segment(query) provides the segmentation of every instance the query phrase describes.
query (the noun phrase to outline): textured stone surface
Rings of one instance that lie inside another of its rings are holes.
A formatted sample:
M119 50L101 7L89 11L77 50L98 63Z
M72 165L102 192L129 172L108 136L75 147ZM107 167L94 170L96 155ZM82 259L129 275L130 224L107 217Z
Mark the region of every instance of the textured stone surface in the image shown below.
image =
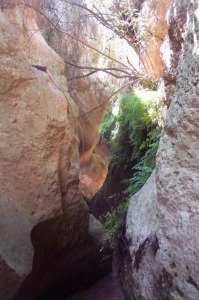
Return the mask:
M66 83L60 74L56 76L61 69L55 65L57 56L59 66L61 59L46 45L45 56L37 64L47 68L46 73L35 67L26 52L26 45L31 43L31 47L36 51L35 58L39 51L38 47L44 48L44 44L38 43L42 38L39 32L35 33L31 40L12 27L2 15L1 20L1 34L0 38L1 58L1 65L0 70L1 76L0 127L1 141L0 158L1 166L0 170L1 192L0 211L1 215L0 219L1 229L0 235L1 243L1 253L5 260L20 274L26 274L31 268L32 247L29 238L32 227L37 223L61 214L63 210L68 211L68 202L77 206L81 206L77 192L78 180L78 140L72 124L78 113L67 92ZM54 62L56 72L48 70L48 62L51 58ZM29 9L23 14L28 18L34 16L34 12ZM20 12L15 13L13 8L13 16L20 16ZM71 108L71 122L68 117L68 112Z
M125 293L133 296L128 299L155 299L153 293L151 283L153 283L154 273L156 267L155 262L155 258L158 248L158 241L156 241L156 235L158 223L157 222L157 197L155 177L155 170L145 185L134 197L131 201L127 216L126 231L126 238L128 243L129 251L132 260L131 264L132 278L127 277L127 269L123 276L123 284L125 288ZM133 286L131 282L124 282L127 281L133 281Z
M169 11L167 18L168 34L161 48L161 56L163 64L163 79L162 84L164 95L164 102L168 107L170 104L175 90L176 84L176 75L179 58L183 50L184 44L184 39L186 34L187 22L186 23L187 17L187 10L188 2L185 0L184 1L176 2L175 5L176 6L172 5Z
M0 246L0 264L4 273L1 282L1 300L8 300L8 287L4 285L6 281L11 282L9 291L10 296L24 277L31 272L16 295L20 299L30 299L30 292L32 299L38 299L47 293L45 289L56 290L51 295L52 299L57 299L55 293L66 293L75 288L80 289L82 284L87 285L110 271L110 263L101 263L104 253L100 238L97 242L94 238L95 233L89 233L89 216L88 209L79 192L79 141L77 120L78 116L78 109L68 92L67 83L64 75L64 62L46 43L37 27L35 10L13 1L16 5L0 11L0 109ZM98 267L100 271L93 276L92 271ZM63 276L69 280L66 286ZM89 273L85 279L85 270ZM111 260L111 252L107 259ZM77 285L75 274L77 270ZM83 260L82 267L78 268ZM41 0L34 3L40 4ZM73 276L70 278L71 271Z
M88 201L95 195L102 186L106 178L107 173L108 169L107 163L100 158L100 157L95 154L92 154L90 161L86 164L82 165L80 173L80 185L79 187L82 194L84 198Z
M198 166L199 160L198 154L199 146L198 132L199 116L199 106L198 102L199 92L199 69L198 60L199 50L198 46L199 36L199 1L182 1L173 1L171 9L173 13L170 17L170 21L175 20L178 15L179 24L177 28L186 28L184 35L184 42L177 69L177 80L176 89L168 113L167 118L163 132L157 157L157 169L143 188L132 200L128 211L126 236L132 261L132 279L133 283L132 294L137 299L156 299L160 300L173 299L182 299L197 300L199 296L198 256L199 244L198 237L199 215L199 208L198 204L199 190L198 184L199 178ZM184 12L180 14L179 9ZM172 44L172 35L170 38ZM157 188L157 196L155 191Z
M144 22L146 22L146 38L147 42L144 47L143 56L145 68L147 73L150 74L153 79L161 79L163 70L162 62L160 56L160 48L167 33L166 14L170 6L171 0L145 0L142 6L141 12L141 16Z
M79 131L80 141L80 163L82 164L86 163L91 159L91 155L99 140L99 136L98 131L100 125L106 112L108 106L108 102L106 102L108 95L105 89L102 89L96 82L96 86L93 82L89 82L89 80L82 79L80 80L76 80L70 83L70 88L69 90L70 94L76 103L79 109L78 127Z
M172 0L131 0L130 3L133 9L139 12L138 25L139 28L138 33L138 43L137 47L139 55L140 64L140 68L143 72L143 84L149 84L148 80L149 76L151 80L156 82L158 80L162 77L163 67L162 62L160 56L160 48L167 34L166 15Z
M79 110L78 125L78 129L80 141L80 166L81 170L79 180L80 178L80 190L87 200L90 200L93 195L101 188L106 177L108 170L108 162L106 158L107 157L103 157L103 153L99 153L100 157L97 158L96 154L92 152L97 152L96 147L99 141L99 127L103 119L109 105L107 101L109 94L104 87L103 89L97 81L95 82L88 79L80 79L69 82L69 90L70 94L76 103Z

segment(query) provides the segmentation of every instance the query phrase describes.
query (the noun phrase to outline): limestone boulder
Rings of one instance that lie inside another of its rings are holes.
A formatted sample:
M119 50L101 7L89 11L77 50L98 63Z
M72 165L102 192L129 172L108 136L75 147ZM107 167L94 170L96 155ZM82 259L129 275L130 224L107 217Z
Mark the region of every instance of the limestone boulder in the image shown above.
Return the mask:
M131 263L131 286L127 287L129 299L162 299L184 299L195 300L199 298L198 254L199 248L198 234L199 220L199 207L198 202L199 192L198 183L199 177L198 166L199 160L198 156L199 144L198 136L199 110L198 98L199 94L199 74L198 57L199 51L198 44L199 38L198 34L199 28L199 5L198 1L189 2L183 0L173 1L170 11L170 19L171 23L179 20L177 28L186 28L184 35L184 42L179 59L176 75L176 88L168 112L157 156L157 168L143 188L133 197L128 211L126 225L126 237ZM176 38L170 35L171 42Z

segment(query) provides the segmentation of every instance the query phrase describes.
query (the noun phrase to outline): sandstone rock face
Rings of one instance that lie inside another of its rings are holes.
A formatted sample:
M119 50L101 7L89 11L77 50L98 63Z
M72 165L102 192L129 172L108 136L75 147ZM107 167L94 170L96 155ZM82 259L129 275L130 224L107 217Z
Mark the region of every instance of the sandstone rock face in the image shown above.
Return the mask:
M65 65L63 61L46 43L37 27L35 10L29 7L22 5L20 0L13 1L0 12L0 79L1 92L0 97L0 183L0 273L5 270L4 277L14 282L10 288L10 295L25 276L32 272L22 289L17 295L18 299L30 299L27 287L35 288L36 294L32 293L31 299L39 299L45 288L51 284L54 276L61 287L64 283L58 274L66 274L73 266L78 261L84 260L83 270L89 269L90 257L92 258L91 269L100 264L101 255L96 261L96 255L102 246L89 242L93 235L89 233L88 227L90 223L88 209L79 192L79 143L77 119L78 115L78 108L68 93L67 82L63 75ZM1 283L1 300L8 300L7 288L3 289L4 279ZM110 263L101 271L110 269ZM80 285L82 273L78 273ZM74 274L70 282L74 286ZM39 5L41 1L29 2ZM63 266L67 267L64 271L60 270ZM37 274L39 285L35 278ZM66 263L61 263L65 259Z
M64 65L61 59L47 45L44 52L44 42L40 45L41 35L38 31L31 39L15 29L1 13L1 69L1 113L0 124L1 144L0 155L1 167L0 171L1 189L1 219L1 253L8 264L20 274L27 274L31 268L33 252L29 237L32 227L42 221L62 214L67 207L67 201L81 206L77 192L78 178L78 139L75 133L75 119L77 115L77 110L68 93L66 83L61 75ZM28 8L24 13L28 20L33 18L35 12ZM34 62L31 58L33 54L29 55L30 51L26 51L26 45L31 43L31 49L35 49ZM12 10L13 20L20 15L20 7ZM55 72L49 67L51 59L54 63ZM74 190L70 190L66 184L71 186L75 180ZM40 46L45 55L38 56ZM68 112L71 108L71 121L69 122ZM47 69L43 72L36 64ZM16 250L13 256L13 249Z
M44 12L47 16L50 15L54 22L58 24L62 29L63 32L56 31L50 23L42 19L40 27L45 28L45 37L49 45L61 56L65 63L65 74L68 81L68 89L71 96L77 106L79 111L78 124L78 128L80 140L80 163L83 165L88 163L95 148L99 140L98 130L106 112L109 103L107 99L110 97L110 92L108 88L105 88L105 78L102 78L96 74L92 74L92 76L84 76L90 72L87 68L90 66L102 67L98 62L100 54L93 50L92 47L99 48L93 40L102 39L101 34L98 29L99 26L93 18L87 18L87 11L83 7L87 5L84 0L78 0L76 4L71 7L66 1L55 1L50 5L51 1L47 0L44 8ZM82 46L82 43L78 42L76 38L84 43L90 45L91 47ZM63 33L68 31L75 39ZM53 8L56 13L57 14L53 14ZM100 40L100 44L105 42ZM99 50L103 51L100 47ZM51 33L53 32L55 36Z
M80 176L80 190L85 199L89 201L98 191L102 186L105 180L107 175L108 169L109 160L107 156L104 156L104 152L102 146L104 145L100 145L95 148L95 154L94 152L91 157L91 158L87 164L83 164L81 165ZM105 148L107 147L104 144ZM98 153L96 153L97 150Z
M143 20L146 24L146 38L147 42L145 46L144 45L144 50L142 55L142 59L144 60L145 69L148 74L155 80L161 79L163 70L160 54L160 48L167 33L166 14L170 6L171 0L161 0L163 1L155 0L146 0L143 4L141 10L141 16Z
M132 200L127 215L126 236L129 247L129 252L132 259L131 267L132 283L129 299L161 300L172 299L184 299L195 300L199 299L198 253L199 249L198 235L199 217L198 195L199 197L198 182L199 178L198 165L199 161L198 156L199 143L198 139L199 107L198 101L199 93L199 71L198 59L199 51L198 44L199 38L198 34L199 28L199 1L189 1L182 0L172 2L170 18L170 22L179 21L177 28L186 28L184 35L184 44L182 48L177 71L177 80L176 89L168 113L167 118L163 132L157 157L157 168L146 184Z
M93 84L95 83L88 80L82 79L80 80L76 80L70 83L70 88L69 90L70 94L76 103L79 109L78 125L80 140L80 163L83 164L88 163L91 157L91 155L99 140L99 136L98 131L100 125L107 110L108 105L107 98L108 100L108 95L105 89L104 89L97 84Z
M82 79L78 79L73 81L69 83L69 90L70 94L76 103L79 110L79 116L77 122L80 141L80 145L79 149L80 155L80 189L83 195L88 200L101 188L106 177L108 170L108 162L107 157L99 156L94 153L92 153L97 151L96 147L99 141L99 127L103 119L108 107L108 93L105 88L100 87L99 83L89 80Z

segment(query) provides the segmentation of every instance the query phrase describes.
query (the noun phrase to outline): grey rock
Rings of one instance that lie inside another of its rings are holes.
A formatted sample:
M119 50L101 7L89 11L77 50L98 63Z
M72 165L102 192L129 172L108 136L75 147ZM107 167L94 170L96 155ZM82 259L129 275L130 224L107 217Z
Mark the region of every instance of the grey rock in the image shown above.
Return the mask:
M198 170L199 160L199 103L198 99L199 91L199 63L198 59L199 49L199 1L182 1L173 1L170 11L170 26L176 23L175 32L175 36L169 36L171 46L179 38L182 44L179 52L173 47L172 57L179 57L177 68L173 67L176 74L176 88L168 111L157 157L157 168L141 191L133 197L128 211L127 220L126 238L129 244L129 251L132 258L132 279L134 286L132 293L136 299L152 300L157 299L182 299L195 300L199 299L199 278L198 271L199 265L198 261L199 245L199 207L198 203L199 193L199 174ZM180 37L178 32L182 32L182 36Z

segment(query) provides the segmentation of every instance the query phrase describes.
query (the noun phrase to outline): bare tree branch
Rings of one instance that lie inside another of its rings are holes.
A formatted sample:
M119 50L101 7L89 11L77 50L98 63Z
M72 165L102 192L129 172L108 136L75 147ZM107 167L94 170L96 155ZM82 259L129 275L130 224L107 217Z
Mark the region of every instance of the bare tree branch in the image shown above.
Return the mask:
M122 39L126 40L131 47L139 58L140 62L141 62L144 69L146 72L148 69L148 65L145 61L140 53L139 46L140 48L140 43L137 41L135 41L135 30L132 25L132 24L127 25L126 23L122 26L124 26L123 30L121 30L120 26L115 26L113 21L118 19L118 15L115 15L115 18L109 19L106 18L107 14L100 12L94 5L94 9L98 12L97 13L90 9L86 6L75 2L67 1L66 1L68 4L77 6L87 11L97 20L104 26L114 32ZM142 52L149 58L149 62L153 71L154 67L150 58L145 48L143 46L142 48ZM129 17L127 12L127 16L123 16L124 20L128 17ZM137 72L135 73L141 73L137 71L135 67L132 68ZM134 33L133 35L132 33L132 29ZM129 63L128 59L127 62ZM128 68L130 67L125 66Z
M119 89L112 94L111 95L111 96L107 98L104 102L96 107L95 107L89 111L85 113L78 117L80 117L80 118L85 116L90 113L91 113L97 109L101 108L101 107L106 110L104 107L105 104L115 95L121 91L125 88L131 85L136 83L137 81L138 83L138 79L134 80L125 85L124 85Z
M54 28L59 32L69 37L87 47L93 50L112 61L118 64L121 67L103 68L97 67L81 66L74 63L68 62L70 61L65 61L65 63L79 69L86 70L91 70L87 74L83 74L78 76L68 77L68 81L87 77L101 71L110 75L118 79L128 79L132 84L135 80L143 83L150 86L153 81L150 75L146 75L142 72L138 71L129 60L127 56L128 65L127 65L108 55L84 41L59 27L59 23L60 19L59 17L55 22L42 11L40 7L35 7L27 0L23 0L23 4L28 7L32 8L45 18L53 28ZM96 9L97 13L94 12L90 9L85 6L75 2L65 1L71 5L75 5L89 12L94 17L102 24L110 29L117 34L122 38L126 39L123 33L115 32L117 31L112 24L107 23L107 21L104 17L103 13ZM145 70L147 70L147 67L140 54L136 46L131 44L133 49L138 56L143 65ZM112 21L109 17L108 22ZM62 13L61 17L64 15ZM35 34L33 33L31 37Z
M73 66L78 67L76 68L87 70L85 69L100 71L117 71L122 72L126 74L131 76L132 73L129 72L125 70L126 69L112 67L108 68L100 68L96 67L80 66L75 64L67 61L64 61L65 63L70 65Z
M44 17L58 32L62 33L75 40L79 42L85 46L97 52L103 56L106 57L111 60L122 66L127 69L129 68L128 66L121 62L108 55L104 53L98 49L97 49L91 45L90 45L76 37L70 34L64 30L58 27L44 12L37 8L31 5L30 4L27 0L22 1L23 5L27 6L34 9Z
M67 78L68 82L69 81L73 80L87 77L99 71L93 71L91 72L90 72L86 74L78 76Z

